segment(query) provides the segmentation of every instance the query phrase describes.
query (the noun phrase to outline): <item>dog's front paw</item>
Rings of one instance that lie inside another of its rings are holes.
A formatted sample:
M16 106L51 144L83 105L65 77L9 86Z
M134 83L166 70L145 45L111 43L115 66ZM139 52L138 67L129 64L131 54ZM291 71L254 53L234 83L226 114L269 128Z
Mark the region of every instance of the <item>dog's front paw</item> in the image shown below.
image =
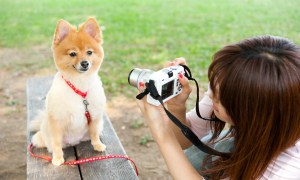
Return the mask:
M93 145L95 151L97 151L101 152L105 151L106 147L107 146L102 143L98 143Z
M53 165L58 166L59 166L64 163L64 158L62 157L53 157L52 162Z

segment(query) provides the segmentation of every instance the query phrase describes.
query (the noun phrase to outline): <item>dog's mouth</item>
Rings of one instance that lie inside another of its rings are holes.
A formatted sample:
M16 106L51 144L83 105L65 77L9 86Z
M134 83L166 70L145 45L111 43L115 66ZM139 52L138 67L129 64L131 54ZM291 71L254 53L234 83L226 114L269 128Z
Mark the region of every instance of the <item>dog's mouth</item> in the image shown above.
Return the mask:
M81 73L87 72L90 68L91 67L91 63L88 61L84 61L86 60L82 61L75 65L72 65L75 70Z

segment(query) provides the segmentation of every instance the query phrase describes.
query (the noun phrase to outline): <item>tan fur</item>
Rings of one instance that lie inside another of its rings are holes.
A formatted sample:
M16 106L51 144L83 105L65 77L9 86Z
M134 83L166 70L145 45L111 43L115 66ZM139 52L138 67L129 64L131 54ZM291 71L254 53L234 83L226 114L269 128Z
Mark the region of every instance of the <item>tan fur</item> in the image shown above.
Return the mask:
M104 57L104 52L102 46L102 33L100 28L94 18L90 18L80 26L78 31L65 20L59 20L56 27L53 40L52 47L55 64L58 70L51 87L47 95L46 102L46 109L39 114L32 122L30 129L34 131L39 130L32 138L32 143L37 147L47 147L48 151L53 153L53 158L52 163L55 165L61 165L64 161L62 148L72 145L78 144L79 142L91 139L91 143L96 151L104 151L106 147L100 140L100 136L102 129L103 123L102 119L106 100L101 81L98 76L98 72ZM66 83L64 79L68 80L78 89L84 92L88 91L87 99L89 103L88 107L92 120L88 126L85 114L85 107L83 103L83 98L74 92ZM89 62L88 70L82 70L82 64L83 60ZM88 51L92 51L92 54L88 54ZM76 56L70 56L75 52Z

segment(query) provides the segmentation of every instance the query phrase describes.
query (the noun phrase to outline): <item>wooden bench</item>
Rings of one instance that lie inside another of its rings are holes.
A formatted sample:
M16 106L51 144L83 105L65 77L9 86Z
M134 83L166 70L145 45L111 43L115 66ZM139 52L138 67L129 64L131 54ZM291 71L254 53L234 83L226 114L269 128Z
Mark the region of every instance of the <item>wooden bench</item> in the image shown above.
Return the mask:
M62 165L58 167L55 166L51 163L42 159L35 158L30 156L29 152L27 152L27 180L35 179L39 180L52 179L66 180L70 179L74 180L79 179L85 179L90 180L94 179L103 180L133 180L138 179L135 170L130 161L123 159L110 159L91 162L83 164L70 166L71 165ZM96 156L113 155L126 155L125 151L106 113L104 116L104 125L103 134L101 138L102 142L108 147L105 152L101 153L94 151L90 141L83 142L76 146L64 149L64 155L65 161L69 161ZM27 128L30 121L37 115L38 111L44 109L46 95L52 83L53 77L44 77L40 78L32 78L27 81ZM34 154L50 156L51 158L51 154L47 152L46 148L39 149L34 147ZM34 133L27 131L27 145L29 145L31 138Z

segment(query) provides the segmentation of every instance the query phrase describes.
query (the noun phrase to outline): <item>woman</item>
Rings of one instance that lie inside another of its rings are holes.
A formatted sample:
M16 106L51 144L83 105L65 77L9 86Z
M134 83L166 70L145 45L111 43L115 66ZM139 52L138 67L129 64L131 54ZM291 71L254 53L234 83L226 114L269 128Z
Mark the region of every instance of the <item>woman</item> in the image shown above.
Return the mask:
M223 152L230 152L230 157L205 156L195 149L179 130L169 119L162 107L156 107L149 104L144 99L138 102L140 108L146 119L152 134L159 146L161 152L174 179L200 179L201 175L207 178L214 179L296 179L300 179L300 49L287 39L271 36L262 36L244 40L225 47L216 53L209 68L208 75L210 83L209 90L198 104L202 117L214 116L221 121L211 121L209 129L208 122L196 116L195 109L186 114L186 101L191 91L186 77L179 78L184 92L167 102L168 110L196 133L199 138L204 137L205 141L210 142L212 147ZM185 63L185 59L179 58L167 64L176 65ZM201 167L196 170L193 165L198 160ZM229 124L229 130L224 131L225 123ZM186 151L188 158L182 150L191 147Z

